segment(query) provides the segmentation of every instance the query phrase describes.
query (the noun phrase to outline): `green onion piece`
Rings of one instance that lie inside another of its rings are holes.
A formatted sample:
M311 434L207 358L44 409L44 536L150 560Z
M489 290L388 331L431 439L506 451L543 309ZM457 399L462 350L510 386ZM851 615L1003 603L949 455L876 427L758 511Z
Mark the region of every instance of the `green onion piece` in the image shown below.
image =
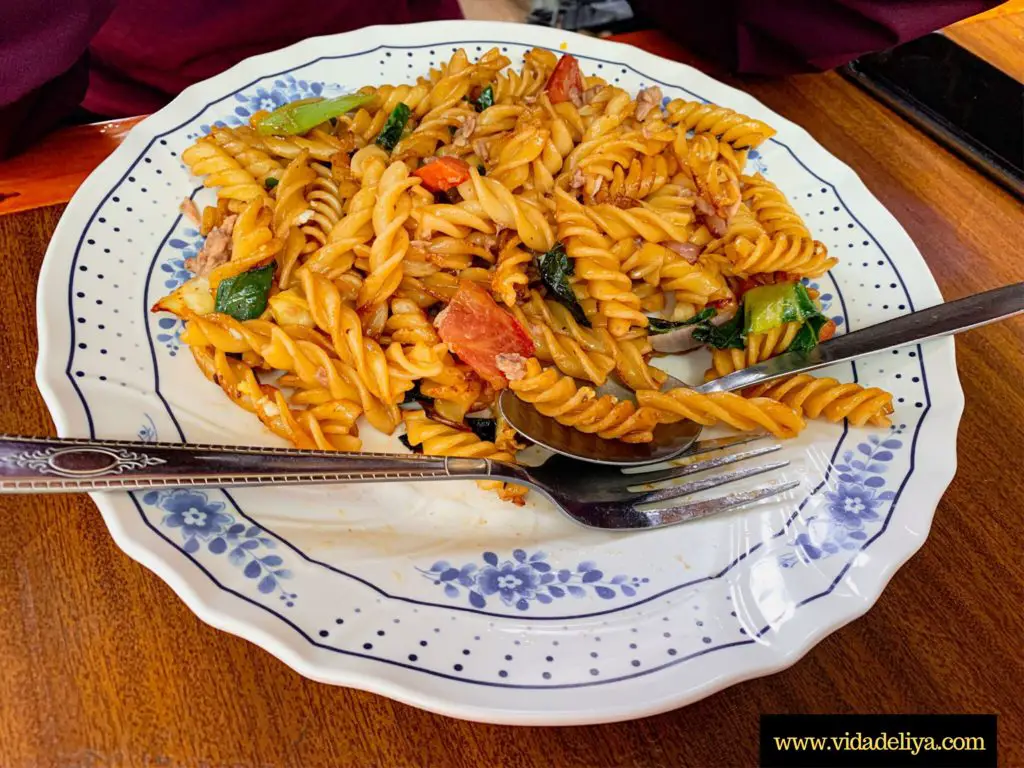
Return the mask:
M324 122L344 114L372 100L373 96L369 94L354 93L335 98L297 104L286 104L273 111L258 123L257 128L258 132L264 135L290 136L305 133Z
M400 139L411 114L410 108L405 103L400 103L392 110L375 142L387 151L392 151Z

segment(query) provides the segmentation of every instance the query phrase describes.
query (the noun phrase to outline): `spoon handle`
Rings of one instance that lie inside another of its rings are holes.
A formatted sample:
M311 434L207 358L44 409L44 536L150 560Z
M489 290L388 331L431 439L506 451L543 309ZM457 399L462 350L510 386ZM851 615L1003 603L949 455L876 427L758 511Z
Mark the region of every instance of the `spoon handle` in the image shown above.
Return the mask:
M699 392L733 391L799 373L803 373L901 346L920 343L932 339L957 333L1005 319L1024 312L1024 281L931 307L831 339L818 345L809 352L788 352L756 365L732 373L695 388Z

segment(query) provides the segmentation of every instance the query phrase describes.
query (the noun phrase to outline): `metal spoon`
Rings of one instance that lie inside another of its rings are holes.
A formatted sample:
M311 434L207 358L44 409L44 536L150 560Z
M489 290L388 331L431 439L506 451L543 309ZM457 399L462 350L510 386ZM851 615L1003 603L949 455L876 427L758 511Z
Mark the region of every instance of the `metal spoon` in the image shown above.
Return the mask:
M1018 283L918 311L826 341L807 353L789 352L696 387L695 391L703 393L737 390L891 349L957 333L1005 319L1024 312L1024 283ZM534 442L556 453L592 463L633 466L664 461L682 454L696 441L702 430L701 425L688 421L658 426L654 432L654 441L646 444L631 444L579 432L539 413L533 406L517 398L511 390L505 389L497 401L501 414L516 430ZM631 400L632 392L610 380L597 392ZM661 390L689 385L669 375Z

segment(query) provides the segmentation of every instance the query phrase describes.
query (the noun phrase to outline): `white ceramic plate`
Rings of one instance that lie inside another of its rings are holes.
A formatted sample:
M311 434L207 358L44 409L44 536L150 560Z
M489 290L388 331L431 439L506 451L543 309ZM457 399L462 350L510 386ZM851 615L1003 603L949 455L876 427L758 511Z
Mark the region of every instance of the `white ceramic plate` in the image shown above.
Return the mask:
M815 424L783 450L802 486L783 500L662 531L610 535L577 527L536 496L524 509L504 504L469 483L93 495L116 541L127 553L161 576L204 621L262 646L308 678L377 692L417 706L463 718L516 724L577 724L635 718L687 704L731 684L788 667L822 637L869 609L892 574L924 542L936 504L955 472L955 436L963 404L949 339L839 367L828 374L889 388L897 398L892 431ZM213 199L180 163L179 153L216 120L237 124L255 110L305 96L350 91L364 84L409 81L463 46L472 56L497 45L517 63L531 46L570 50L586 69L632 91L657 82L668 96L713 100L767 121L779 131L749 162L779 184L841 263L818 287L843 332L942 301L936 285L912 241L851 170L822 149L807 133L743 94L691 69L622 45L534 26L446 22L370 29L311 40L245 62L188 90L136 128L75 194L49 246L38 289L40 347L37 380L61 435L271 445L279 441L204 379L178 341L179 321L147 309L186 276L182 264L201 240L176 209L183 196ZM707 361L689 360L690 376Z

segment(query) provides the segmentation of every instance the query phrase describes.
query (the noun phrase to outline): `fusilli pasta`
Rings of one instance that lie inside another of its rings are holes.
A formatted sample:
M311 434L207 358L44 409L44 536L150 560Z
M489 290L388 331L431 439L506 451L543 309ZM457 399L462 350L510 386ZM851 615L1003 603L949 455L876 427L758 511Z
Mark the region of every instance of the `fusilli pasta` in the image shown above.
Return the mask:
M157 303L153 311L172 311L186 322L182 335L202 373L276 434L302 448L359 450L358 419L387 434L404 425L409 445L426 453L513 461L521 447L509 425L497 418L491 443L467 428L467 414L490 408L503 385L543 414L599 438L645 443L658 425L686 419L791 437L804 428L803 416L860 425L888 426L893 397L882 390L802 375L745 392L701 394L685 388L661 392L666 375L652 364L656 335L683 323L700 323L713 358L706 376L713 379L808 342L805 323L826 321L799 278L820 276L836 264L775 183L745 172L747 155L775 135L770 125L721 105L665 98L657 86L635 94L579 71L577 60L537 48L527 53L518 71L496 47L472 61L463 49L410 84L364 86L356 109L286 131L260 110L246 126L216 126L181 154L186 165L218 199L200 212L189 199L182 206L207 240L187 266L195 275ZM799 297L802 318L743 324L754 288ZM636 393L636 403L595 391L613 376ZM482 485L519 504L526 489L493 480ZM296 123L295 104L279 108Z

